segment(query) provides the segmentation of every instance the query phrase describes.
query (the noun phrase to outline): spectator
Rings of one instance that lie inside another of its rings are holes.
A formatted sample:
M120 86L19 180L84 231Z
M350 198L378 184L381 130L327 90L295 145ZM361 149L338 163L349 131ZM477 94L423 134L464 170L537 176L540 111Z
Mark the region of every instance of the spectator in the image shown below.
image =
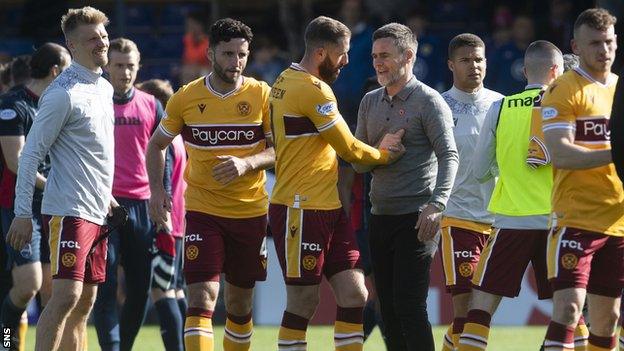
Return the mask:
M574 22L571 13L573 8L571 0L550 0L549 5L550 9L548 18L539 26L540 30L540 37L551 42L565 52L571 52L570 39L572 38L573 24Z
M442 92L446 87L447 76L443 53L440 49L440 42L437 36L431 35L426 32L429 23L428 22L425 14L421 12L414 12L406 19L406 24L412 31L417 38L419 45L419 49L417 53L417 57L413 71L418 80L435 89Z
M373 28L366 22L364 5L361 0L345 0L340 9L340 19L349 29L352 35L350 40L349 61L347 66L341 68L340 74L332 86L338 102L338 108L353 133L357 123L357 113L363 89L367 78L374 75L371 56ZM350 213L352 195L351 191L354 179L354 171L348 163L340 162L339 166L338 189L340 200L348 217Z
M526 80L523 71L523 62L524 52L528 46L534 39L534 24L532 19L526 16L519 16L514 21L511 34L512 39L494 52L491 61L489 78L486 82L492 89L506 95L522 90L526 84Z
M266 82L270 85L272 85L277 77L283 70L287 68L289 64L280 52L280 51L276 44L267 36L260 36L255 40L256 47L253 53L253 60L247 69L248 75L255 78Z
M209 61L206 53L209 46L208 36L206 33L206 28L205 21L208 16L202 12L193 12L188 15L185 25L186 29L183 39L184 48L182 62L181 83L185 84L200 76L208 74L211 68L211 62Z
M11 87L22 85L24 85L30 80L31 76L31 70L30 66L31 56L29 55L21 55L14 58L11 62L10 67Z
M0 94L2 94L8 91L11 87L11 80L10 63L4 63L0 64Z

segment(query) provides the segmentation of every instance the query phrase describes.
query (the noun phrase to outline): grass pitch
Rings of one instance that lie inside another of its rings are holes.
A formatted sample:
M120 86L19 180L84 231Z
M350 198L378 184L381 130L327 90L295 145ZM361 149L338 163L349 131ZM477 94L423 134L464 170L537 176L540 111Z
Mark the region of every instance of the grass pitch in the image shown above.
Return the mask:
M490 335L488 350L493 351L537 351L545 334L545 327L516 327L494 326ZM307 335L308 345L308 351L333 351L333 328L329 326L314 326L309 328ZM142 351L155 351L164 350L158 326L143 326L138 335L133 350ZM255 328L252 340L252 351L275 351L278 328L273 326L261 326ZM376 329L364 345L364 351L384 351L385 347L378 329ZM89 351L100 350L94 326L89 326L88 331ZM221 341L223 336L223 326L215 326L215 351L222 351ZM434 327L434 336L436 343L436 350L441 350L441 339L447 327ZM35 326L28 328L26 350L34 350Z

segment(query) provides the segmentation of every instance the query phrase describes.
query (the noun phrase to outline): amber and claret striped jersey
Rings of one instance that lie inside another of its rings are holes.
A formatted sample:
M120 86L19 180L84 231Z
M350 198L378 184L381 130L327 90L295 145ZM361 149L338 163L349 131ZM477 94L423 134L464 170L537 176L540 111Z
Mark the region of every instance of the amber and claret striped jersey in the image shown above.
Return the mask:
M542 105L543 130L546 134L549 130L564 129L574 131L574 144L591 149L610 149L609 120L618 76L612 73L605 85L599 82L579 68L567 72L553 82L544 95ZM558 226L572 227L615 236L624 236L624 192L613 163L605 166L582 170L554 169L553 210L556 216Z
M166 117L162 119L160 126L161 131L171 137L181 134L188 154L188 160L184 175L188 186L185 193L186 209L228 218L248 218L266 214L268 206L268 198L265 188L266 175L263 170L250 172L226 185L217 182L212 175L212 168L220 162L216 156L229 155L242 158L259 153L266 148L266 138L270 136L270 127L268 105L269 86L264 82L245 77L240 89L221 95L210 86L208 77L202 77L180 88L169 100L166 107Z
M296 208L326 210L341 208L337 190L338 164L336 154L348 162L372 165L386 164L388 160L388 153L372 147L358 140L353 136L338 110L335 96L328 85L303 69L299 64L293 64L280 74L272 88L269 101L274 144L276 152L276 181L270 202Z

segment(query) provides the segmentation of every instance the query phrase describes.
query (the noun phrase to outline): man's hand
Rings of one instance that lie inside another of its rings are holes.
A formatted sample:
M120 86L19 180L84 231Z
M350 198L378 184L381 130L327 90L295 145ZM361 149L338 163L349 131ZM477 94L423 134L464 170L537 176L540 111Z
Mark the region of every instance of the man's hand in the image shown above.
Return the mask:
M393 163L400 159L405 152L405 148L401 141L405 133L405 129L401 129L394 133L390 133L386 134L380 143L378 147L381 150L387 150L389 155L389 164Z
M166 228L170 227L168 223L169 214L172 209L172 203L171 198L163 189L159 189L161 190L151 192L151 196L149 200L149 214L152 221L158 226Z
M441 210L432 204L427 204L423 209L420 214L418 220L414 229L418 229L418 233L417 237L421 242L425 242L433 239L438 232L440 228L441 214Z
M405 129L401 129L393 133L387 133L383 138L378 147L381 150L387 150L391 152L400 152L405 150L401 142L402 138L405 133Z
M214 166L212 172L213 178L218 182L224 185L228 184L235 179L247 173L251 168L250 163L243 159L234 156L226 155L221 156L217 156L217 159L222 161L222 162Z
M113 196L111 196L111 199L108 208L108 214L110 217L113 213L112 214L112 209L116 207L119 207L119 204Z
M33 228L31 218L25 218L15 217L12 222L6 237L6 242L18 251L24 247L31 241Z

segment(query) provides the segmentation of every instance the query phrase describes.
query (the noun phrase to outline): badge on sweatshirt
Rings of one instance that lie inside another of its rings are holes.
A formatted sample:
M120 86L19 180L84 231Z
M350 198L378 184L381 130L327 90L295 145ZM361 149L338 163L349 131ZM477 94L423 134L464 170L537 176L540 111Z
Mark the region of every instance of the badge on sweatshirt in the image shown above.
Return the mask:
M2 109L4 110L0 110L0 120L11 120L17 117L17 114L15 110L11 109Z

